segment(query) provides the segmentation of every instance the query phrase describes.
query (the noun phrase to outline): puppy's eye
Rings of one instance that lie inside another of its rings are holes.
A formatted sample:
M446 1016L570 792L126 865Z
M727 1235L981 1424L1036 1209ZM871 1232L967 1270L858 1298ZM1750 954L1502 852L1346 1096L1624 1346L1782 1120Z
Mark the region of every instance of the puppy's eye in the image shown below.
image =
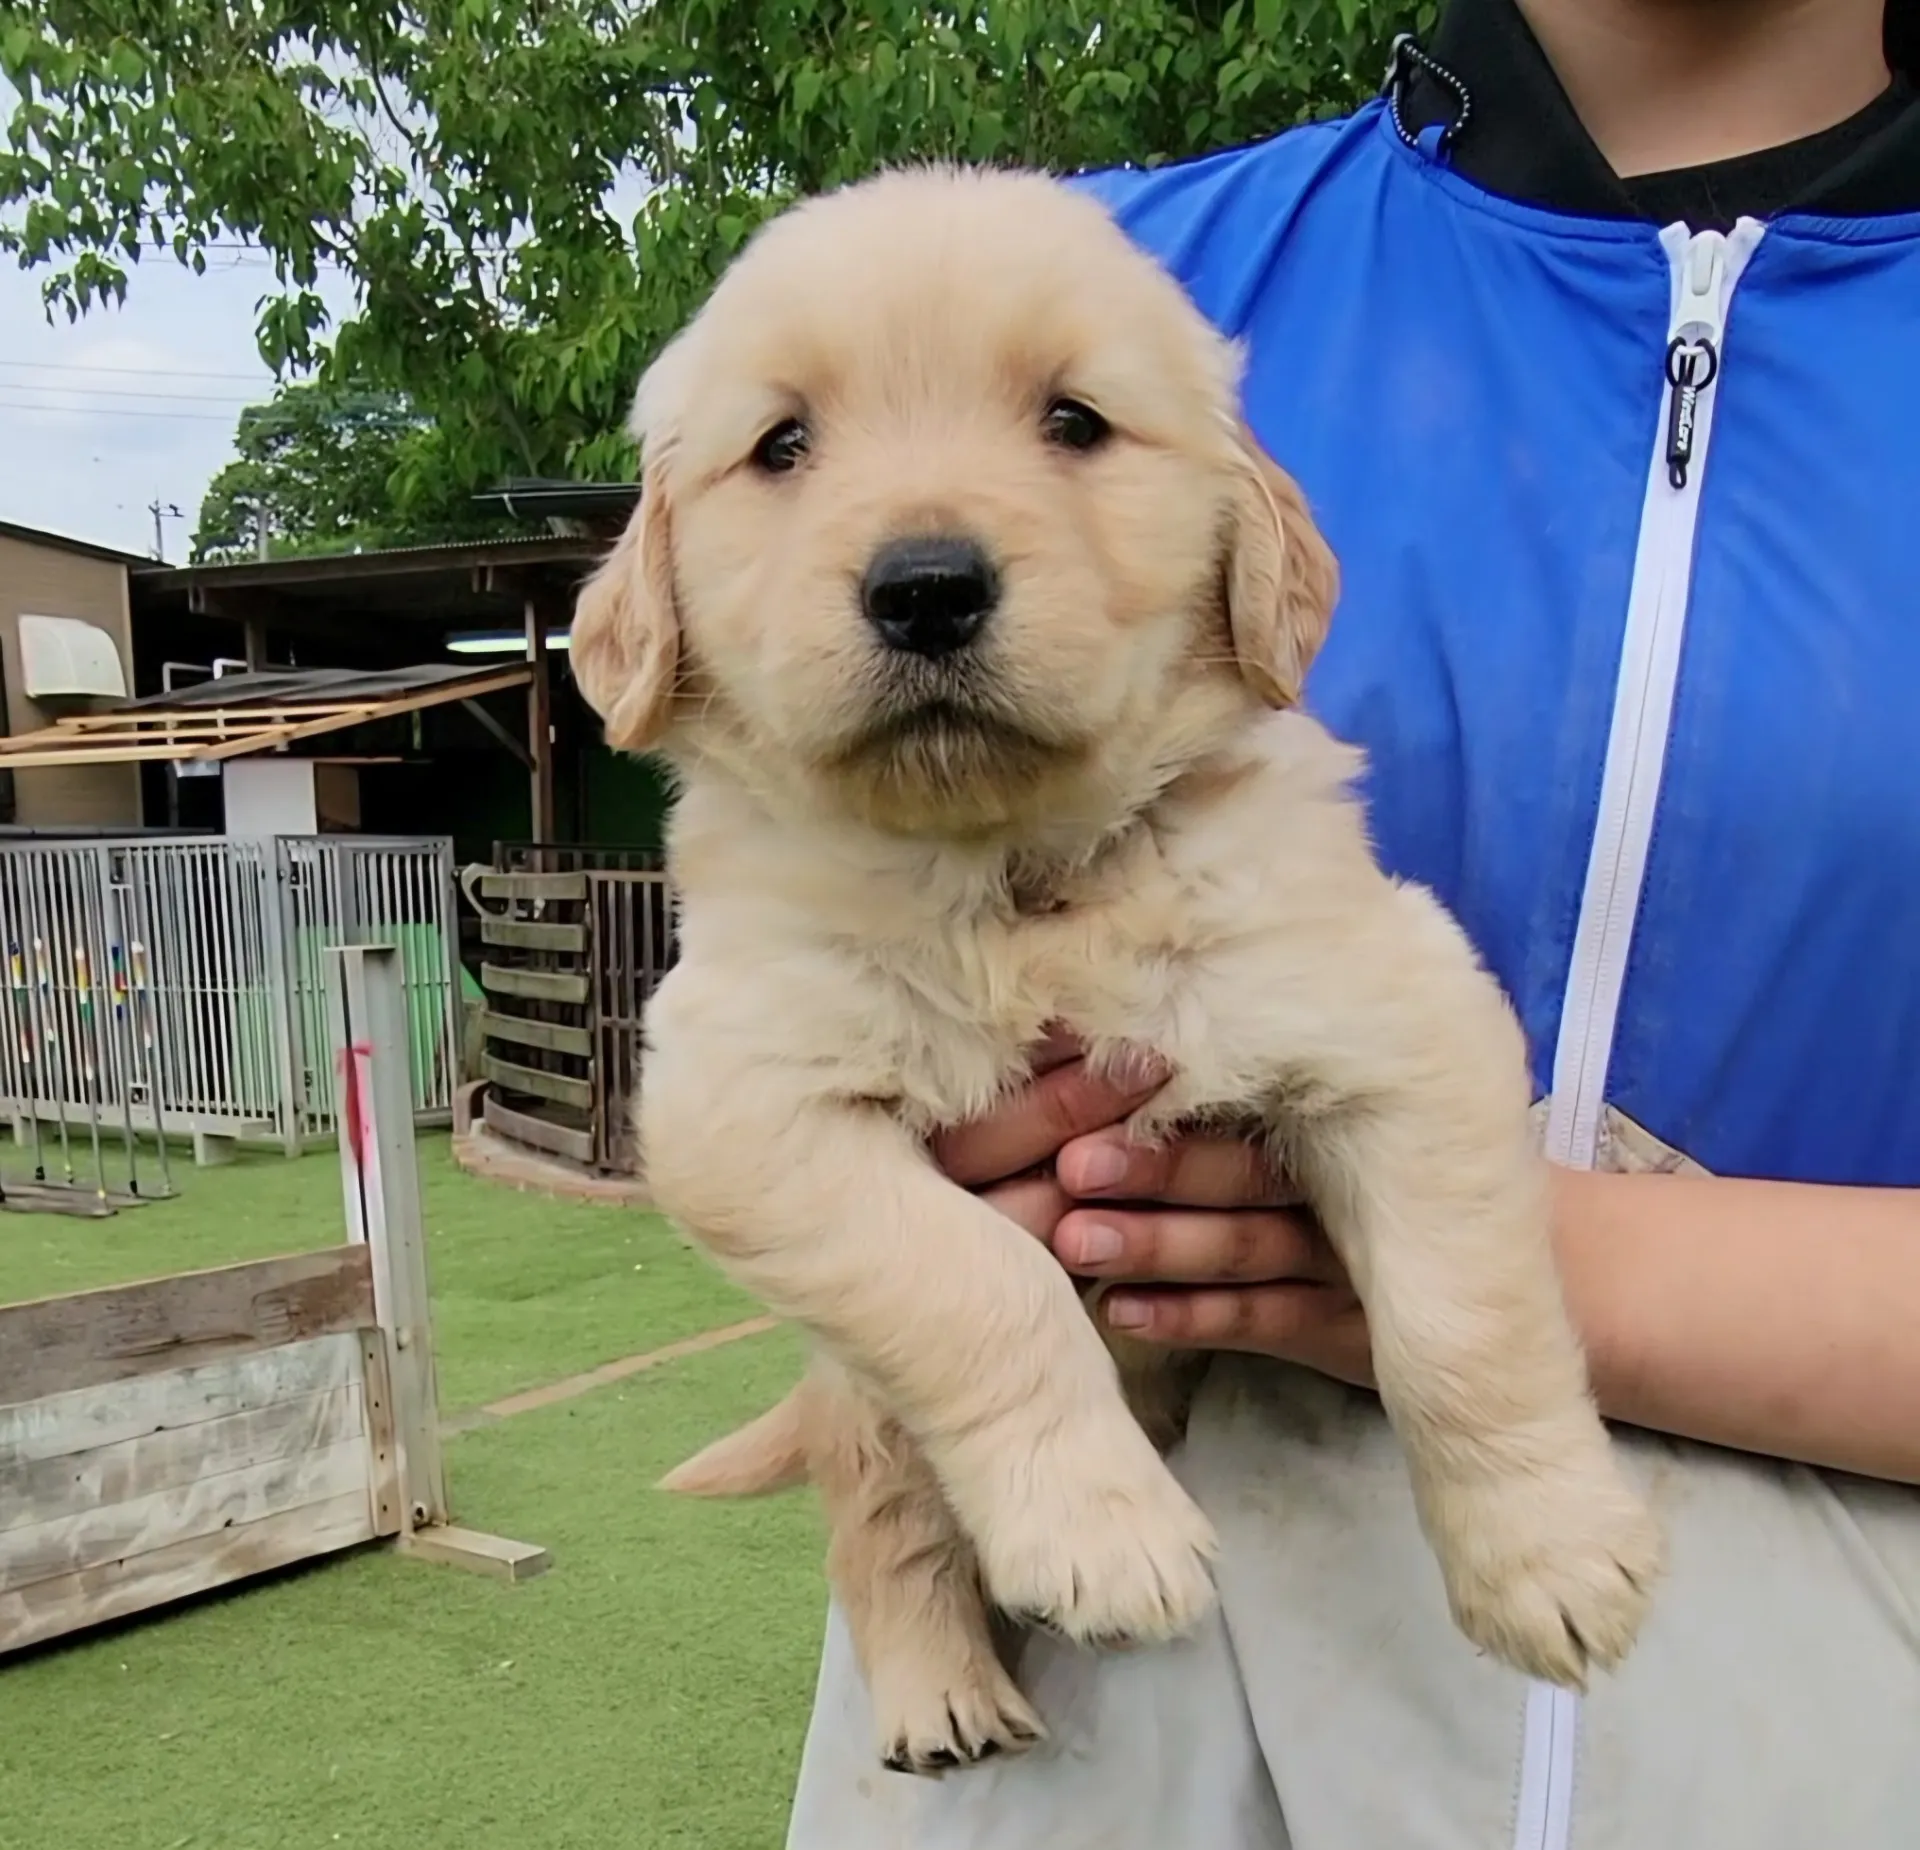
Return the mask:
M768 475L792 472L810 449L810 433L805 423L797 418L788 418L778 422L762 435L751 454L754 466Z
M1047 441L1068 450L1084 452L1098 448L1111 434L1111 426L1101 414L1081 401L1064 397L1053 400L1048 406L1042 422L1042 430Z

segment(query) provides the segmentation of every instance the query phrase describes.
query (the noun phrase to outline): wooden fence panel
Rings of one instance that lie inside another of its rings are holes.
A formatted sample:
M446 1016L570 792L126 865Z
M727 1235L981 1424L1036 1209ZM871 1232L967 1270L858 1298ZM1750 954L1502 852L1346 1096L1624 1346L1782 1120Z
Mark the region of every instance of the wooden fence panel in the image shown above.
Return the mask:
M0 1308L0 1408L62 1392L365 1327L374 1321L370 1261L364 1248L341 1246Z
M211 1363L55 1394L14 1406L0 1406L0 1498L5 1496L11 1470L36 1461L86 1452L153 1433L224 1418L356 1383L355 1342L349 1335L330 1335Z
M358 1488L152 1549L16 1589L0 1588L0 1653L17 1649L373 1539L366 1489Z
M362 1338L350 1329L227 1357L218 1362L99 1382L0 1408L0 1653L247 1575L371 1539L379 1532Z

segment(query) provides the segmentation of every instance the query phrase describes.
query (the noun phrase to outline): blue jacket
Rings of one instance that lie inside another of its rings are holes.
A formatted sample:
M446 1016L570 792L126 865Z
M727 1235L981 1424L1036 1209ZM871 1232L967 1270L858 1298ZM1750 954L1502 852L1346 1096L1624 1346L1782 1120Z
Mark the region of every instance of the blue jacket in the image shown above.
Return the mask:
M1515 204L1451 172L1431 132L1409 148L1378 103L1348 119L1156 173L1114 172L1085 180L1250 356L1245 402L1254 431L1302 485L1343 566L1344 597L1307 692L1311 709L1372 759L1366 794L1384 861L1434 889L1471 932L1524 1018L1539 1086L1562 1119L1556 1154L1582 1161L1601 1099L1716 1173L1920 1186L1920 215L1744 221L1725 238ZM1673 371L1714 369L1703 390L1681 393L1667 377Z

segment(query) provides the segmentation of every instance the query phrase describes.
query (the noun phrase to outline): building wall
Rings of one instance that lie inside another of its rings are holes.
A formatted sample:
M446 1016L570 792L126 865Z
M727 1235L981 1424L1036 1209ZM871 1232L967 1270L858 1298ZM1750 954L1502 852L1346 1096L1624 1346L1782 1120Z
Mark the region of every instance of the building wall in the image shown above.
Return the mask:
M14 735L37 730L59 716L25 697L19 642L19 617L29 614L80 619L104 628L115 642L129 691L133 690L131 635L126 568L124 564L0 534L0 669L5 685L5 731ZM139 775L134 764L32 768L14 773L15 821L25 825L85 824L138 826L141 820Z

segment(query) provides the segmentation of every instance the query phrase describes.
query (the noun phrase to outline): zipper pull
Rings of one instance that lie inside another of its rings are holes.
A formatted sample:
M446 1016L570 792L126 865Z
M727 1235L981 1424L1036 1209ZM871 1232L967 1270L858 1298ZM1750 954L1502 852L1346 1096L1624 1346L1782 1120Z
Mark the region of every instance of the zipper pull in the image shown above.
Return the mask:
M1721 233L1707 230L1690 238L1681 271L1679 299L1674 310L1665 362L1665 374L1669 388L1665 454L1670 485L1677 491L1686 488L1692 459L1700 398L1717 376L1724 319L1723 281L1726 270L1726 240Z

